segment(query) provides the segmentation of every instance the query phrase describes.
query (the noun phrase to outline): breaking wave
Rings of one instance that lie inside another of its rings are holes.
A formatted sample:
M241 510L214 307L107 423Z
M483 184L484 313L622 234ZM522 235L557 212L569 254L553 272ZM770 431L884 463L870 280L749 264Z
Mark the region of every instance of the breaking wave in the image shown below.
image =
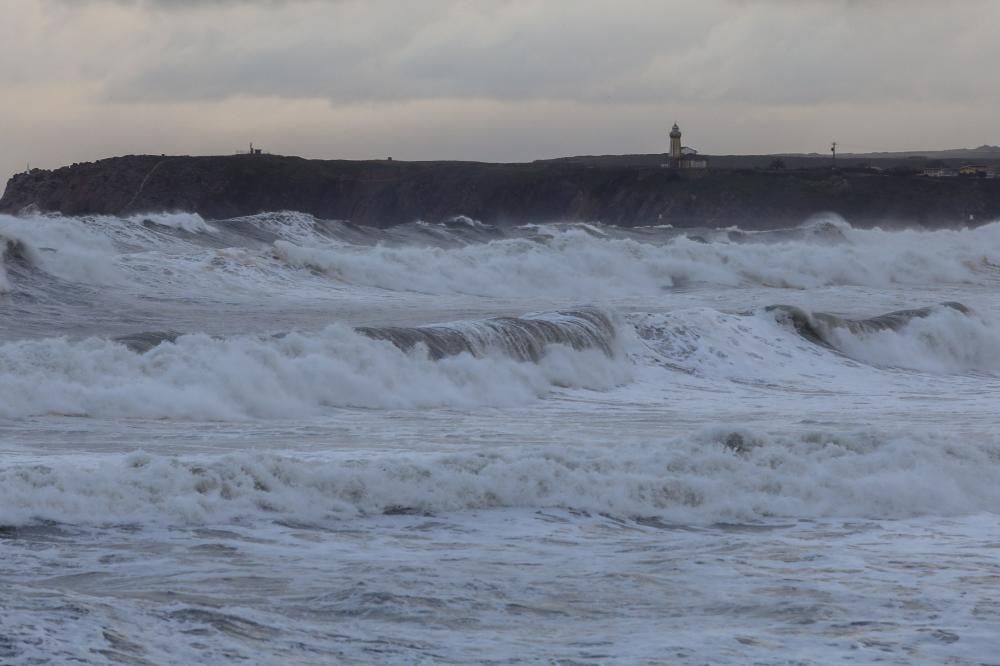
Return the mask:
M385 513L429 513L512 507L535 509L557 507L689 524L825 517L899 518L923 515L953 515L1000 510L1000 444L996 441L970 441L936 435L863 432L839 436L815 433L792 436L770 436L716 429L685 437L597 446L526 447L474 453L438 454L394 453L390 456L303 459L277 455L244 453L213 458L191 459L135 453L89 463L72 460L0 467L0 525L24 525L45 521L74 524L179 523L220 523L237 520L283 520L308 524Z
M630 366L618 350L613 322L606 314L595 310L576 311L420 328L351 329L337 324L316 333L295 333L267 338L244 336L213 338L205 335L143 334L116 341L93 338L77 342L57 338L0 344L0 415L10 417L46 414L90 416L200 419L289 418L318 413L329 407L400 408L500 406L515 405L544 396L561 387L606 390L629 380Z
M343 283L397 291L511 297L534 291L577 299L610 298L621 295L661 293L665 289L694 284L733 286L750 285L802 289L841 285L885 287L896 284L991 284L997 281L1000 264L1000 223L972 230L923 232L911 231L845 230L846 242L825 240L824 236L753 242L747 233L734 242L710 242L682 235L656 239L615 238L574 227L544 230L532 237L510 238L454 247L374 245L365 247L351 244L309 246L282 239L273 243L277 256L292 267L316 269Z
M387 340L405 352L422 345L432 359L438 359L463 353L481 357L497 352L518 360L538 362L542 359L548 347L554 344L566 345L576 350L599 349L609 356L615 355L616 329L609 314L596 308L587 308L579 310L526 316L521 318L505 317L446 325L415 327L361 327L357 331L376 340Z
M7 275L6 264L11 259L19 259L23 252L23 246L17 241L9 239L0 238L0 294L6 294L11 288Z
M7 246L6 254L14 253L21 260L53 276L70 281L97 284L112 284L118 281L119 274L112 261L117 252L112 240L103 234L92 231L79 221L47 217L19 218L0 215L0 241L5 241Z
M209 224L198 213L148 213L139 215L134 215L128 218L131 222L139 224L150 224L179 230L191 233L213 233L219 230Z
M240 519L317 521L396 512L436 512L503 507L563 507L622 516L705 522L829 516L898 517L1000 510L1000 443L995 439L932 433L776 434L719 429L684 437L647 435L688 405L698 407L688 422L713 422L727 396L754 395L741 405L799 415L784 403L807 394L811 416L888 396L899 402L960 387L959 398L994 387L1000 372L1000 327L985 313L951 303L856 320L782 305L741 314L708 307L665 309L692 301L647 299L661 311L617 314L590 308L426 326L340 326L268 337L144 331L114 339L32 337L0 343L0 418L52 415L193 420L292 419L336 415L339 408L389 409L509 407L557 396L573 397L569 419L585 412L578 391L612 391L597 403L614 411L616 400L650 410L657 425L641 430L643 440L482 449L447 455L368 451L353 458L246 453L204 458L138 454L0 465L0 524L19 525L41 520L85 524L134 522L216 522ZM287 305L303 291L322 314L338 311L319 300L337 290L367 304L373 289L447 296L458 294L580 302L614 302L618 297L660 295L691 285L812 287L963 284L1000 285L1000 223L968 230L887 232L830 224L777 232L625 230L598 225L540 225L501 229L465 219L381 231L282 212L212 222L181 214L112 218L0 217L0 290L17 291L54 276L66 298L81 298L88 317L106 292L125 292L171 314L201 296L239 311L238 290L257 303L270 296ZM52 317L34 330L64 332L62 301L34 308L12 311ZM377 304L387 310L408 300L395 294ZM108 289L72 292L65 285L109 285ZM167 315L147 327L174 325ZM130 310L109 310L121 320Z
M111 340L95 338L79 341L56 338L17 341L0 345L0 416L13 417L48 414L120 417L196 419L294 418L338 407L395 408L505 406L523 404L563 388L607 390L631 381L637 368L663 368L718 380L851 391L860 383L889 381L875 370L899 368L941 374L1000 374L1000 328L962 305L946 304L855 321L780 305L741 315L705 308L625 315L617 325L614 316L595 308L414 327L349 327L336 324L316 333L295 332L271 337L186 335L171 331L139 333ZM664 386L673 381L669 375L646 378Z
M851 358L871 365L895 367L938 373L1000 372L1000 327L960 303L944 303L940 305L893 312L866 319L847 319L824 313L812 313L790 306L775 306L769 309L780 322L787 323L805 338L831 347Z
M0 215L0 238L20 244L31 265L60 279L86 284L168 289L179 295L220 288L258 295L263 284L295 293L291 283L303 281L303 269L332 287L363 288L429 294L519 298L527 294L583 302L609 301L622 296L656 296L675 288L693 285L750 286L802 289L839 285L870 286L953 284L993 285L1000 282L1000 223L964 230L910 231L857 230L841 220L816 221L798 229L758 232L733 230L623 229L592 224L559 224L496 228L463 217L444 224L416 223L386 230L368 228L286 212L208 222L194 214L147 214L128 218L36 216L21 218Z
M705 307L662 313L634 313L627 317L644 352L632 352L641 362L659 364L697 375L757 384L780 383L852 390L861 382L868 384L885 379L865 369L903 369L940 374L984 374L1000 376L1000 324L955 302L891 313L867 319L849 319L789 306L773 306L749 313L727 313Z

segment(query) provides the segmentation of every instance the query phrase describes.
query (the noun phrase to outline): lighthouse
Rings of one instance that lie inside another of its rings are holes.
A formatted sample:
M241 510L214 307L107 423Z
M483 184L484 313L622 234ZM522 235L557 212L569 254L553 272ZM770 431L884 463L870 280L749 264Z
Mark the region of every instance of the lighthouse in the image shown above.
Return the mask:
M681 132L676 122L675 122L670 132L670 157L672 161L679 162L682 158Z
M665 168L682 169L704 169L708 167L708 160L703 156L698 156L698 151L692 148L682 146L681 141L682 134L676 121L669 132L670 142L669 158L667 162L660 165Z

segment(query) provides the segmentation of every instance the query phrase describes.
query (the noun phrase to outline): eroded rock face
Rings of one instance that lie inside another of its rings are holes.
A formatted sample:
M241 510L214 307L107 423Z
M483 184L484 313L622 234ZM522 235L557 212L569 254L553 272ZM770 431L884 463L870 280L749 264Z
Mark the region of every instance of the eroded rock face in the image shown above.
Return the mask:
M37 170L12 177L0 202L0 212L17 213L29 206L70 215L95 214L121 215L149 211L190 211L212 220L276 210L296 210L320 217L382 227L416 220L439 221L461 214L493 224L570 220L594 220L626 226L669 223L678 226L740 226L749 230L792 226L818 212L835 211L857 225L915 223L937 226L986 222L1000 217L1000 179L930 179L912 175L827 172L823 170L778 173L748 170L711 170L683 173L661 168L654 160L624 164L561 160L513 164L464 162L330 161L264 155L207 157L125 156L51 170Z

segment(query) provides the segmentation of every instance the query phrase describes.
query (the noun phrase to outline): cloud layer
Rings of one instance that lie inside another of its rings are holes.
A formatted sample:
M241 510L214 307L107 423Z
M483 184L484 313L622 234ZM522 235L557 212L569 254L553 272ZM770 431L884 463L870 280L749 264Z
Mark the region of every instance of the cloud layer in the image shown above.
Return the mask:
M19 168L26 161L49 165L121 152L227 152L253 138L279 151L321 156L366 157L394 152L398 158L530 159L563 154L661 151L665 126L678 119L699 148L712 152L770 152L818 149L834 137L848 150L943 147L1000 142L992 119L1000 108L1000 89L993 85L989 64L1000 57L1000 40L995 39L1000 3L972 0L947 6L929 2L802 2L526 0L424 0L417 2L330 0L11 0L0 25L0 88L5 91L0 121L16 130L0 141L0 174Z

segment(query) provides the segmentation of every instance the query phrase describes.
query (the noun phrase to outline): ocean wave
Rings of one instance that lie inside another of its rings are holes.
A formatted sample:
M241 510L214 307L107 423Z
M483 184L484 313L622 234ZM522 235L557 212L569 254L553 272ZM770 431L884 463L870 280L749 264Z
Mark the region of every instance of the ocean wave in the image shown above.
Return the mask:
M104 234L89 228L79 221L65 218L41 216L22 218L0 215L0 241L6 241L9 253L15 250L18 258L43 271L64 280L104 285L117 283L121 276L113 261L117 251L112 240Z
M662 242L645 242L629 238L612 238L576 228L545 228L545 233L529 238L511 238L455 247L374 245L311 246L280 239L273 244L277 257L294 267L320 270L341 283L399 291L505 297L536 293L588 300L638 294L660 294L666 289L693 284L732 286L756 285L769 287L803 289L843 285L885 287L902 284L995 284L1000 264L1000 223L969 230L915 231L837 230L847 242L834 242L813 238L759 242L706 242L682 236Z
M560 387L606 390L629 380L630 363L614 349L614 328L605 314L582 311L513 319L438 326L420 340L401 333L420 329L366 329L360 332L336 324L316 333L295 333L269 338L246 336L215 338L204 335L137 335L122 343L94 338L76 342L60 338L19 341L0 345L0 415L10 417L46 414L116 417L200 419L289 418L318 413L332 407L397 408L501 406L521 404L546 395ZM442 352L460 338L464 343L446 353Z
M627 316L643 352L632 351L641 363L660 364L697 375L743 382L848 389L859 381L872 382L889 380L868 371L889 368L941 374L977 374L1000 375L1000 324L958 303L945 304L890 313L866 319L849 319L789 306L772 306L748 313L728 313L704 307L660 313L634 313Z
M507 447L500 450L445 454L394 453L390 456L300 458L269 454L243 453L211 458L184 458L135 453L83 462L77 459L0 467L0 525L24 525L45 521L69 524L195 524L255 520L318 523L389 513L433 513L515 507L538 509L555 507L688 524L824 517L900 518L924 515L963 515L1000 509L1000 443L934 434L861 432L836 435L818 432L779 436L716 428L685 437L630 443L607 443L599 446Z
M11 290L11 286L7 274L6 263L11 260L19 260L23 253L23 245L18 241L0 237L0 294L5 294Z
M169 281L174 289L211 289L213 275L227 287L253 293L257 280L263 285L292 281L306 268L344 286L441 295L460 294L504 298L532 295L590 302L627 296L662 295L665 290L692 285L745 286L803 289L840 285L869 286L960 284L993 285L1000 281L1000 223L964 230L912 231L857 230L841 221L820 220L797 229L747 233L736 229L696 232L670 229L623 229L583 223L494 227L463 218L440 224L415 223L385 230L369 228L283 211L210 223L192 214L147 214L129 218L38 216L19 218L0 215L0 237L21 243L32 265L59 278L87 284L120 285L159 279Z
M277 211L216 221L215 226L221 231L265 240L269 243L278 239L282 239L306 245L319 245L330 242L365 243L370 240L375 243L382 231L374 228L368 229L337 220L323 220L308 214L292 211Z
M937 373L1000 372L1000 326L959 303L944 303L939 305L893 312L866 319L847 319L824 313L814 313L787 306L767 308L782 322L786 322L805 338L831 347L851 358L875 366L903 368Z
M196 213L174 212L175 213L164 212L160 213L148 213L130 216L128 220L137 224L151 224L192 233L215 233L219 230L205 221L202 216Z
M405 352L422 345L432 359L438 359L463 353L481 357L497 352L518 360L538 362L544 355L549 346L555 344L565 345L576 350L597 349L612 357L616 351L617 336L615 326L609 314L597 308L583 308L576 310L527 316L519 318L505 317L435 326L407 327L360 327L357 331L373 339L387 340Z
M229 227L207 225L199 216L184 214L146 215L127 218L94 216L74 218L52 215L21 217L0 216L0 242L9 245L7 254L24 264L25 270L17 275L8 275L7 290L59 300L80 295L80 290L92 287L113 289L107 296L149 296L187 300L193 298L209 299L222 296L259 298L263 294L279 293L292 299L306 293L315 297L322 289L309 289L309 281L274 258L270 244L277 236L265 233L250 224L236 224ZM311 282L323 282L328 292L331 287L328 280L315 278Z

